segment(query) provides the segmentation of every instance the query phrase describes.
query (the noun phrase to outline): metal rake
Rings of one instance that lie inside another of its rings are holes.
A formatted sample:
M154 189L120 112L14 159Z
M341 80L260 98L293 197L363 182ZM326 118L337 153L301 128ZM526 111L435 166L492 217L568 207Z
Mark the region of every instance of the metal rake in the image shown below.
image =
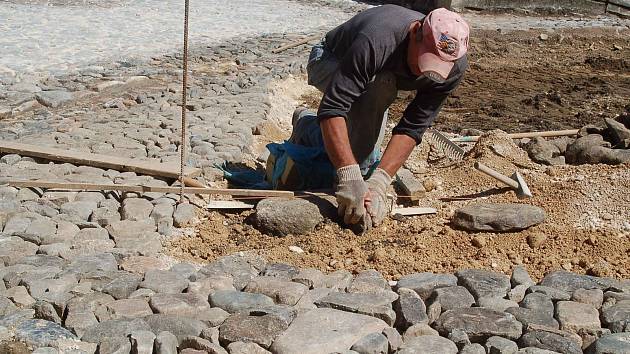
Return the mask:
M436 130L431 129L427 131L429 138L438 149L447 157L452 160L462 160L464 156L465 152L463 149L449 139L448 137Z

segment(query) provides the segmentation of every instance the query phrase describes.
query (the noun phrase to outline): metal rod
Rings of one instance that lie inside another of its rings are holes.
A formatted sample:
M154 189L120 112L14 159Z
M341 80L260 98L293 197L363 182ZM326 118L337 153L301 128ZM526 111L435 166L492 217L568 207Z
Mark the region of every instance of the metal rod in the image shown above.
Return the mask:
M184 203L184 191L185 187L184 174L184 169L186 158L187 137L186 130L187 93L188 56L188 30L189 8L189 0L185 0L184 32L183 35L183 67L182 90L182 102L181 125L180 157L180 203Z

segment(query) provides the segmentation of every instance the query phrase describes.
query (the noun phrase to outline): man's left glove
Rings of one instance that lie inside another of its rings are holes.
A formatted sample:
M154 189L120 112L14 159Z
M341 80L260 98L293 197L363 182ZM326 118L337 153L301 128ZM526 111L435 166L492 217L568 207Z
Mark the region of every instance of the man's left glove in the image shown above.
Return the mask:
M387 189L393 180L386 171L378 167L367 181L369 192L370 190L370 201L367 210L371 217L373 225L376 226L380 225L387 215L388 214L387 195Z

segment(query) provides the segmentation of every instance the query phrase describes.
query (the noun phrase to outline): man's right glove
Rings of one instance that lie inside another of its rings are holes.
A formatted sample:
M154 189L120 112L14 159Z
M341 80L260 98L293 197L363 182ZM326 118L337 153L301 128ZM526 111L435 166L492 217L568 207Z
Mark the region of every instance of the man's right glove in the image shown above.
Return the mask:
M362 176L361 171L358 164L341 167L337 171L338 183L335 195L338 205L339 216L343 216L344 223L348 225L360 223L367 216L364 203L368 192L368 187Z
M368 211L372 219L372 222L374 226L380 225L387 215L388 211L387 198L387 189L393 180L386 171L380 168L377 168L370 177L367 182L370 193L370 202L368 206Z

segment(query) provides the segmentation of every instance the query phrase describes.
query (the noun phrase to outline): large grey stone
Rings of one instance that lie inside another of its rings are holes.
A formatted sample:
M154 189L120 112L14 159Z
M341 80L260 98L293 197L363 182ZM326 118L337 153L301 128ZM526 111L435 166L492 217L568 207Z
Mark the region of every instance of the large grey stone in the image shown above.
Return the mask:
M108 313L111 319L126 318L140 318L149 315L153 313L149 305L146 300L142 299L122 299L111 302L106 305Z
M463 347L459 353L460 354L486 354L486 351L482 345L478 343L473 343L467 345Z
M604 324L608 326L612 326L616 323L623 323L630 324L630 300L622 300L602 310L602 314L601 318Z
M512 314L518 321L522 323L524 328L527 328L530 324L544 326L555 329L559 329L559 324L556 319L552 317L549 312L540 311L540 310L526 308L520 307L513 307L505 310L505 312Z
M60 213L70 215L76 217L80 220L84 221L88 221L89 218L93 211L97 209L97 203L92 201L78 201L76 202L69 202L61 205L60 209Z
M450 287L446 287L435 289L428 301L430 303L437 302L440 304L442 311L446 311L459 308L465 308L470 307L475 304L475 299L465 287L461 286L454 286Z
M556 317L559 322L561 330L570 331L576 333L588 333L588 331L595 331L600 329L601 325L599 317L599 311L591 305L570 301L559 301L556 305Z
M183 262L184 263L178 263L173 265L169 270L180 275L185 278L192 281L196 280L197 276L197 268L191 264Z
M165 294L159 294L159 293L152 296L149 303L155 313L171 314L176 315L192 317L196 318L196 315L201 313L210 309L210 305L207 299L202 297L197 294L191 293Z
M246 292L257 293L263 294L269 296L277 303L289 305L295 305L307 291L308 289L305 285L289 281L274 277L264 276L259 276L252 279L245 289Z
M443 337L431 335L426 335L424 336L414 337L404 342L402 348L396 353L401 354L414 354L418 353L429 354L457 354L458 352L457 346L451 341Z
M555 308L552 300L549 296L542 293L531 293L526 295L524 299L521 303L521 307L535 311L540 312L552 317L554 314Z
M176 273L170 271L156 270L150 270L145 273L144 280L140 283L139 287L150 289L158 293L165 293L174 294L183 292L188 286L189 281Z
M81 340L94 343L99 343L105 338L125 337L135 331L139 331L150 330L149 325L141 319L114 319L101 322L87 329L81 338Z
M573 292L571 299L574 301L582 303L591 305L597 309L600 309L603 303L604 297L604 292L600 289L578 289Z
M630 150L624 149L613 149L609 148L610 144L603 139L602 135L596 134L588 134L587 136L580 137L568 146L565 155L566 162L572 164L595 164L599 163L612 164L619 164L630 160Z
M230 354L271 354L270 352L264 349L255 343L249 342L233 342L228 345L227 348Z
M605 118L604 120L606 124L607 128L607 133L608 131L612 144L615 145L621 144L626 140L630 140L630 130L622 123L610 118Z
M630 354L630 332L625 333L616 333L604 336L597 340L590 348L590 353L595 354Z
M194 205L190 204L178 204L173 215L174 225L177 227L186 227L196 222L197 219L196 214L196 209Z
M198 294L206 299L212 293L219 290L230 290L235 291L233 280L231 276L209 276L189 283L188 292Z
M177 338L174 334L164 331L157 334L155 341L155 354L177 354L177 350L178 342Z
M156 335L150 331L133 331L129 336L131 342L132 348L132 352L135 354L153 354L154 342Z
M2 295L6 297L15 303L18 307L23 308L29 308L35 303L35 299L32 298L24 286L17 286L8 289L2 292Z
M540 349L549 350L561 353L570 354L578 354L582 353L582 349L579 343L567 336L561 334L548 331L538 330L526 332L520 339L519 342L520 347L535 347Z
M306 286L310 289L315 288L319 288L324 286L326 282L326 275L318 269L309 268L299 270L298 274L292 277L292 281L302 284Z
M180 342L180 347L184 350L191 348L197 350L203 351L204 353L213 354L228 354L226 350L219 345L202 338L193 336L187 336L182 338Z
M255 221L257 225L262 231L273 235L284 236L291 234L296 235L304 234L313 231L316 225L320 223L323 219L318 207L314 204L304 199L293 199L271 198L260 201L256 208Z
M25 241L19 237L13 236L8 237L0 237L0 261L7 265L11 265L15 264L23 257L33 255L37 252L38 248L36 244L29 242Z
M263 275L268 276L281 278L285 279L290 280L294 277L300 273L300 269L292 265L284 263L272 263L267 265L266 269L264 271ZM311 287L313 285L303 284L307 286Z
M501 204L479 203L473 203L462 208L456 211L453 220L454 225L460 228L471 231L484 231L505 232L522 230L541 223L545 220L545 213L543 209L535 206L524 204Z
M399 298L394 303L394 309L396 313L396 327L402 330L405 330L411 326L420 323L427 323L429 322L426 311L426 306L418 294L414 290L403 288L398 289Z
M222 257L207 265L200 269L200 273L208 276L213 275L224 276L226 275L232 277L234 287L238 290L242 290L249 282L252 278L259 275L266 268L266 261L261 257L252 253L240 253Z
M98 346L98 353L109 354L127 354L131 353L132 349L130 340L126 337L107 337L102 339Z
M434 289L450 286L456 286L458 280L454 275L448 274L420 273L414 273L401 277L396 286L397 289L402 288L406 288L414 290L425 301L429 298Z
M90 217L90 221L94 222L102 227L106 227L111 224L112 224L121 220L121 216L118 211L102 207L100 207L94 210Z
M139 198L127 198L123 200L121 212L122 219L125 220L140 221L144 220L149 219L151 213L153 209L153 204L149 201L145 199Z
M101 254L79 257L73 261L64 269L64 273L73 273L77 274L93 272L98 271L113 271L117 270L118 266L117 261L111 253L101 253Z
M350 293L368 293L375 294L390 298L392 302L399 298L397 294L391 290L391 287L386 279L377 271L373 269L369 269L358 273L350 285L347 290Z
M469 337L471 341L479 341L494 336L500 336L512 339L517 339L521 336L522 330L522 325L510 314L482 308L462 308L444 312L435 323L435 327L443 336L455 329L459 329L465 332Z
M516 354L518 350L518 346L516 342L497 336L493 336L495 337L491 337L487 340L485 345L488 353L491 354Z
M518 307L519 305L517 302L510 300L498 297L482 297L477 300L477 306L486 308L501 312L503 312L509 308Z
M47 218L40 218L32 220L29 225L23 234L29 235L31 239L27 240L37 244L42 244L42 240L50 240L57 232L57 223Z
M112 296L116 299L123 299L128 298L130 294L134 292L138 287L142 279L142 277L136 274L130 273L126 273L116 277L110 281L105 284L102 288L102 292L106 293Z
M245 310L258 308L259 307L265 307L275 305L272 299L266 295L242 292L230 290L220 290L210 294L209 299L211 306L220 308L230 313L234 313Z
M181 316L161 314L155 314L144 317L144 319L154 333L158 334L164 331L169 332L175 335L180 339L185 336L199 336L203 329L207 327L204 323L198 320Z
M139 235L144 234L155 232L156 228L153 223L150 224L144 221L122 220L111 224L106 227L112 238L115 242L119 239L129 239L135 237Z
M287 325L285 321L271 314L262 316L250 316L246 314L233 314L219 327L219 337L222 344L226 345L233 342L245 341L246 342L253 342L258 344L265 348L269 348L278 335L279 335L287 329Z
M528 292L533 293L541 293L547 295L551 300L556 301L565 301L570 300L571 296L570 292L563 291L563 290L547 286L539 285L534 285L529 287Z
M356 342L350 349L358 353L363 354L387 354L389 351L389 345L387 337L380 333L372 333L363 337Z
M358 293L351 294L347 293L332 292L314 303L321 308L331 308L351 312L372 316L384 321L392 327L396 319L396 314L392 309L390 300L379 295Z
M560 149L553 144L547 141L542 137L534 137L525 147L530 158L536 162L543 164L550 165L557 165L564 164L564 157L560 156Z
M270 349L273 353L282 354L310 354L331 353L348 349L361 338L370 333L379 332L388 327L386 323L373 317L325 308L321 308L299 314L288 329L277 338Z
M56 346L59 341L64 340L76 340L77 338L74 334L56 323L39 319L35 319L24 321L15 328L15 338L31 346L36 347Z
M41 319L53 322L59 324L62 322L60 317L53 305L47 302L39 300L35 302L32 307L35 311L35 318Z
M517 353L520 354L562 354L555 351L553 351L532 347L521 348Z
M44 91L36 93L35 97L38 102L44 106L52 108L56 108L61 106L73 100L73 95L71 92L58 90L52 91Z
M347 270L342 269L326 275L323 287L337 290L338 291L346 291L351 284L353 277L351 273Z
M473 296L477 299L485 297L496 297L501 298L505 297L510 288L510 279L505 275L487 270L475 269L459 270L456 274L459 284L467 288Z

